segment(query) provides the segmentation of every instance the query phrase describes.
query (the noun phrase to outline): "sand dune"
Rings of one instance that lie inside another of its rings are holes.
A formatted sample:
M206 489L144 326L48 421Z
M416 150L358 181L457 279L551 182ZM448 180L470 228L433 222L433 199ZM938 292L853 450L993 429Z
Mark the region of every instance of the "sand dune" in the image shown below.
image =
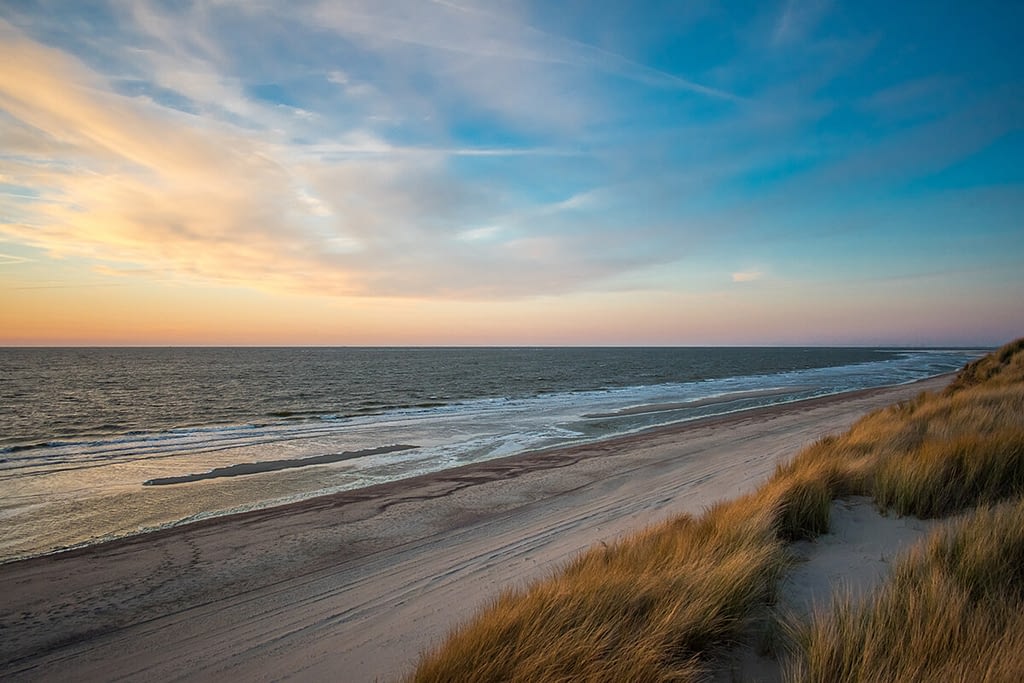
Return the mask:
M698 512L713 501L752 490L769 475L777 462L825 434L842 431L869 410L945 385L947 378L756 410L587 445L513 457L377 487L214 520L52 556L0 566L4 597L0 612L0 676L5 680L118 680L391 680L409 671L420 651L433 645L502 588L541 577L584 548L681 512Z

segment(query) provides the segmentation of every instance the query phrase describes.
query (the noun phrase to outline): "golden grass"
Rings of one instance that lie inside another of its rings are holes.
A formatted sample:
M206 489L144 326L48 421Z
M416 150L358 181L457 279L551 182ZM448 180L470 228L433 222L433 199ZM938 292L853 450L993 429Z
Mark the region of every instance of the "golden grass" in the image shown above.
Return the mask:
M891 454L877 465L872 492L881 508L924 517L942 516L982 503L988 503L1024 494L1024 385L991 388L981 386L968 389L951 396L935 397L909 417L906 431L914 433L906 448Z
M1024 681L1024 501L1020 500L995 507L984 507L949 526L941 527L897 565L886 586L863 604L844 596L835 599L830 611L816 613L810 624L797 630L800 655L787 675L788 680L809 682L886 681L897 683L916 681Z
M968 364L947 388L945 393L953 393L969 387L984 384L989 385L1019 383L1024 381L1024 349L1024 337L1005 345L996 351Z
M612 545L591 549L555 575L524 590L506 592L448 639L440 649L423 657L411 681L701 681L715 655L738 643L765 614L787 562L786 543L827 532L832 499L851 494L873 495L881 509L923 516L938 516L1024 495L1024 338L966 366L945 392L918 398L865 416L843 435L822 439L779 467L769 481L753 494L714 506L699 518L682 517ZM1017 504L981 511L948 535L935 536L925 551L904 563L888 588L865 611L843 599L800 633L794 680L1019 680L1024 642L1024 550L1024 508ZM914 657L901 669L897 660L909 646ZM1010 557L1018 571L1008 571Z
M706 654L735 641L748 624L756 608L769 602L787 557L774 531L775 515L751 498L713 507L702 518L683 517L648 530L614 545L596 548L578 557L561 573L522 592L506 592L466 626L452 636L442 650L423 658L415 675L415 681L693 681L700 675Z

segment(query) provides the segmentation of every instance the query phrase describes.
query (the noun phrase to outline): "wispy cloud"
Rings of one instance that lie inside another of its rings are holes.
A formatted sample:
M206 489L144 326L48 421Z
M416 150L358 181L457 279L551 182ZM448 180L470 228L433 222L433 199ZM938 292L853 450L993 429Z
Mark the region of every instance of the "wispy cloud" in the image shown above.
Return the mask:
M614 52L531 26L517 3L503 3L500 10L464 4L410 0L393 4L385 12L377 2L361 1L343 3L322 2L314 6L315 22L382 60L392 93L401 92L410 73L423 75L433 83L437 93L459 107L484 110L519 128L565 132L602 118L605 104L595 89L594 77L618 76L652 87L689 91L698 97L727 100L741 100L734 94L680 75L644 65ZM434 105L445 107L443 100Z
M583 27L570 10L542 5L439 0L257 2L230 0L173 3L140 0L67 5L65 14L10 9L0 32L0 238L84 263L92 276L113 277L129 272L320 294L375 297L503 298L600 290L642 280L646 286L683 287L673 271L687 271L687 287L765 279L754 267L734 272L737 241L772 246L743 255L785 269L778 256L806 249L809 234L824 245L855 211L828 212L836 199L876 200L879 188L926 176L973 155L1020 126L1019 85L999 90L983 79L961 78L954 98L944 91L950 81L923 68L882 78L865 65L903 49L816 0L788 0L756 16L710 9L708 22L682 31L647 17L643 37L608 40L643 11L607 14L596 7ZM762 290L730 286L732 293Z
M406 0L399 11L381 12L375 3L346 4L326 3L319 6L319 16L341 33L363 35L374 41L394 41L478 58L542 64L576 66L617 74L652 85L688 90L708 97L739 100L735 94L638 62L616 52L537 28L516 15L515 3L505 3L500 12L485 7L437 0L422 2Z
M796 43L806 38L816 27L830 8L831 3L827 0L785 0L775 24L772 34L772 43L778 46Z
M892 114L894 110L898 112L908 108L913 110L922 108L922 104L931 105L934 112L936 100L945 105L945 100L955 96L956 79L946 76L933 76L915 78L882 88L865 97L860 104L865 110L882 114Z
M78 290L86 288L107 288L124 286L120 283L84 283L75 281L59 284L43 284L11 287L11 291L49 290Z
M835 187L854 186L869 187L873 184L918 178L935 173L977 152L1009 132L1024 129L1024 87L1013 86L976 98L972 102L944 110L920 125L901 129L880 140L843 150L844 154L833 163L817 170L812 178L806 179L809 184L826 184Z
M747 271L738 271L732 273L731 278L734 283L744 283L756 281L762 279L764 274L761 271L753 270Z
M4 253L0 253L0 265L11 265L23 263L31 261L30 259L23 257Z
M286 14L279 5L235 2L185 4L172 15L163 4L141 0L116 10L116 38L88 34L104 68L33 39L11 24L2 25L7 70L0 78L0 105L11 118L0 134L20 135L18 156L0 156L0 173L28 177L40 196L0 229L23 244L108 265L146 268L214 281L360 296L506 297L588 288L623 271L676 258L674 251L618 233L619 222L592 213L595 187L606 184L577 142L592 124L606 125L610 101L597 82L610 75L652 88L686 91L697 99L736 100L731 93L643 64L615 52L531 26L523 9L510 2L497 11L463 4L406 2L397 11L369 2L300 2ZM253 57L273 73L277 48L294 64L284 83L298 92L316 79L333 90L307 92L288 106L253 95L253 69L238 56L254 43L276 47ZM530 195L562 164L580 168L559 199ZM478 141L448 132L484 115L503 136ZM527 174L526 162L537 157L551 162L512 195L503 174ZM466 174L467 163L486 167L490 159L509 161L494 179ZM479 240L481 227L499 224L503 229Z
M499 23L516 32L538 37L543 47L533 59L550 62L586 67L617 74L651 85L685 90L709 97L737 101L745 99L736 94L672 73L643 64L616 52L539 29L534 26L483 10L441 0L431 0L434 4L455 9L461 12Z
M3 24L0 48L0 104L26 137L17 156L0 156L0 173L13 176L30 167L38 199L22 209L28 216L0 226L6 236L58 256L87 258L99 263L175 272L210 281L358 296L515 296L575 289L650 259L642 255L609 258L601 253L612 234L599 228L590 234L564 228L553 213L533 222L519 221L489 240L464 240L476 227L512 210L502 191L458 176L452 169L453 159L566 154L560 150L520 148L425 147L395 144L373 132L353 125L337 142L296 140L297 130L280 130L241 94L224 118L187 113L149 98L119 94L108 79L74 57L30 39L13 26ZM217 99L217 89L207 91L193 86L176 91L204 107ZM53 166L53 146L61 146L61 165ZM583 193L561 209L582 207ZM160 59L149 62L159 71Z

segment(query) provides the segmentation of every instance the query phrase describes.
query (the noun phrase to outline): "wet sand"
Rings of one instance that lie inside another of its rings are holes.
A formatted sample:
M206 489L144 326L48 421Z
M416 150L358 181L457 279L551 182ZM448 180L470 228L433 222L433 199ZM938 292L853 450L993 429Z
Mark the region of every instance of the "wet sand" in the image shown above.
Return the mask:
M324 680L357 681L392 680L409 672L420 652L439 643L446 633L507 586L520 585L545 575L591 544L612 539L674 514L700 511L710 503L757 488L779 462L820 437L844 430L865 412L948 384L948 376L910 385L851 393L696 421L586 445L530 453L369 488L198 523L49 556L0 565L0 678L7 680Z

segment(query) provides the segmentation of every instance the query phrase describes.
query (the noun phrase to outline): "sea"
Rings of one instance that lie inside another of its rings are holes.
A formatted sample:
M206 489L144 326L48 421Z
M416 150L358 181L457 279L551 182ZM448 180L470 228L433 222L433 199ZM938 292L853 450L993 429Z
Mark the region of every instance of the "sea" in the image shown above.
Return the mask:
M862 389L910 382L957 370L986 349L810 348L543 348L0 348L0 563L40 555L241 511L263 508L549 447L581 443L709 416Z

